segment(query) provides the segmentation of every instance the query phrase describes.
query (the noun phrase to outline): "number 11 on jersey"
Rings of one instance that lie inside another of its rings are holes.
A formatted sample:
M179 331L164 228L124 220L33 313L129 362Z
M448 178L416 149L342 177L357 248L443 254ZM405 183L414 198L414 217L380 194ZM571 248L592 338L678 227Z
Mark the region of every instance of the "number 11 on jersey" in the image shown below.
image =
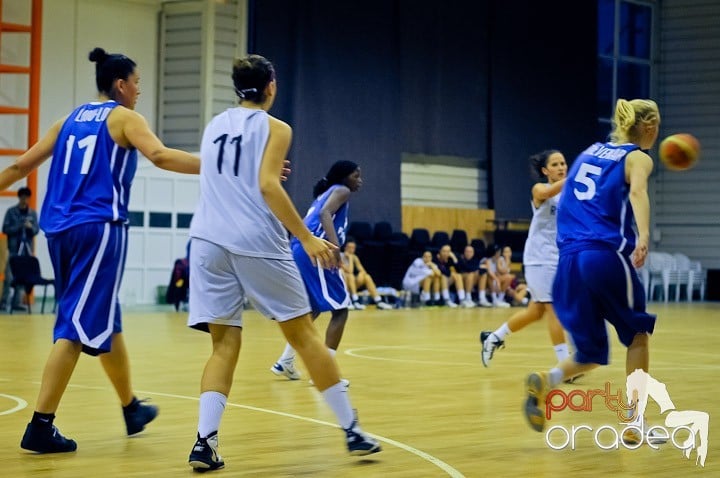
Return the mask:
M218 151L217 165L218 173L222 175L222 167L226 142L227 142L228 134L223 134L216 138L213 142L215 144L219 142L220 144ZM241 148L242 134L232 138L230 144L235 143L235 151L233 169L234 176L238 176L239 170L239 163L241 152Z
M97 139L97 135L88 135L77 141L77 146L79 150L84 150L80 174L84 175L88 174L93 157ZM63 174L68 174L71 159L76 139L75 135L70 135L66 142L66 154L64 159Z

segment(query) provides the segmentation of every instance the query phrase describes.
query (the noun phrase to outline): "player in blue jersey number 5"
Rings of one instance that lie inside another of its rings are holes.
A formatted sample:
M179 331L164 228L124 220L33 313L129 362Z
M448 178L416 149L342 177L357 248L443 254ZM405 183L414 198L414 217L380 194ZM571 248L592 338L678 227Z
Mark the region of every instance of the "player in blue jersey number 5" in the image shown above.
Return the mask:
M648 251L650 216L650 207L647 189L648 179L653 169L653 161L644 151L652 148L658 136L660 116L656 103L650 100L617 101L610 142L593 144L578 156L570 169L557 209L557 237L559 261L552 292L556 315L572 337L577 352L546 373L533 373L528 376L525 412L531 426L538 431L543 430L545 419L545 398L548 391L564 380L609 362L609 347L605 320L614 327L621 342L627 347L626 370L628 375L638 368L648 372L649 360L648 342L655 325L655 316L646 312L646 297L634 268L643 266ZM624 437L625 442L637 441L639 437ZM633 230L633 219L638 230Z

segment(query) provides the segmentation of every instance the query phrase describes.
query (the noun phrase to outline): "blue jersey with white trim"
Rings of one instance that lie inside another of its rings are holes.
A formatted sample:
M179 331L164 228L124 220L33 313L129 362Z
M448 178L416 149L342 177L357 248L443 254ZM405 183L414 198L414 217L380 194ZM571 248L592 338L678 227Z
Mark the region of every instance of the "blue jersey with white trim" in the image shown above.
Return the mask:
M638 145L630 144L595 143L580 154L570 168L567 181L562 192L557 211L557 241L560 254L591 248L610 248L628 256L635 248L636 236L633 227L632 209L629 200L629 186L625 177L625 161L628 154L638 149Z
M315 199L308 210L304 219L304 223L315 236L326 240L326 234L320 220L320 213L328 199L334 190L342 186L338 185L333 185L326 191ZM333 222L340 246L344 245L346 238L346 231L348 223L348 215L349 203L345 202L333 215ZM293 242L298 242L297 238L293 238Z
M128 149L121 147L114 142L107 129L107 117L118 104L112 100L104 103L94 102L81 105L70 114L61 128L54 147L53 158L47 180L47 190L40 217L40 227L49 235L60 232L81 224L96 222L127 222L130 187L137 168L137 151L133 148Z

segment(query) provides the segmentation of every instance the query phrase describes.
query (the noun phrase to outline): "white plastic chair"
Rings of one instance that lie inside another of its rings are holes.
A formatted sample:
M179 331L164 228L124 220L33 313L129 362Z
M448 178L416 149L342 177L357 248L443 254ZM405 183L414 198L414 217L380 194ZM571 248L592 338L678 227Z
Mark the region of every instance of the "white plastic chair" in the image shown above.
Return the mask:
M650 252L648 255L647 266L649 273L649 292L647 296L649 301L653 300L654 296L654 291L657 286L662 286L663 300L667 303L669 299L670 277L671 272L675 267L675 260L671 254L660 252Z
M679 303L680 294L682 286L685 286L688 299L688 301L691 301L690 277L691 265L691 260L685 254L679 253L674 253L673 257L675 261L675 267L670 273L670 285L675 285L675 301Z
M706 271L704 271L700 262L698 261L691 261L689 277L687 289L688 291L688 301L692 301L694 290L699 288L700 296L700 300L704 301L705 296L706 278Z

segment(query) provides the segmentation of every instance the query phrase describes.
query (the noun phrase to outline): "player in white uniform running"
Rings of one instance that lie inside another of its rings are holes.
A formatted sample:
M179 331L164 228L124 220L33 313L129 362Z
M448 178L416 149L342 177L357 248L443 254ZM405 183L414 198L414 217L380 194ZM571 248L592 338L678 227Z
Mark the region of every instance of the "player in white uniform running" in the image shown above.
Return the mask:
M286 228L297 238L310 258L324 267L338 267L339 249L326 240L314 236L304 223L280 182L286 156L290 146L292 131L290 126L267 114L275 99L277 90L274 68L268 60L257 54L234 61L232 78L240 105L225 111L213 118L205 129L201 145L200 199L191 226L192 247L190 253L190 314L187 325L210 333L213 349L202 376L197 439L189 457L189 465L200 472L224 467L224 462L218 453L218 429L231 387L241 345L243 301L247 298L260 313L277 321L286 339L302 358L317 388L333 411L346 434L348 451L354 455L365 455L380 451L380 445L360 429L336 363L311 320L311 308L303 282L290 250Z
M567 166L564 156L557 150L547 150L530 157L531 170L538 182L531 188L533 216L523 254L523 262L526 280L531 296L531 300L527 307L514 315L494 332L486 331L481 332L480 337L482 345L482 363L487 368L495 352L500 347L504 347L505 338L512 333L516 332L533 322L546 317L550 336L558 361L564 360L569 354L564 331L553 310L551 290L558 262L556 211L560 193L566 180ZM546 178L547 182L541 179Z

